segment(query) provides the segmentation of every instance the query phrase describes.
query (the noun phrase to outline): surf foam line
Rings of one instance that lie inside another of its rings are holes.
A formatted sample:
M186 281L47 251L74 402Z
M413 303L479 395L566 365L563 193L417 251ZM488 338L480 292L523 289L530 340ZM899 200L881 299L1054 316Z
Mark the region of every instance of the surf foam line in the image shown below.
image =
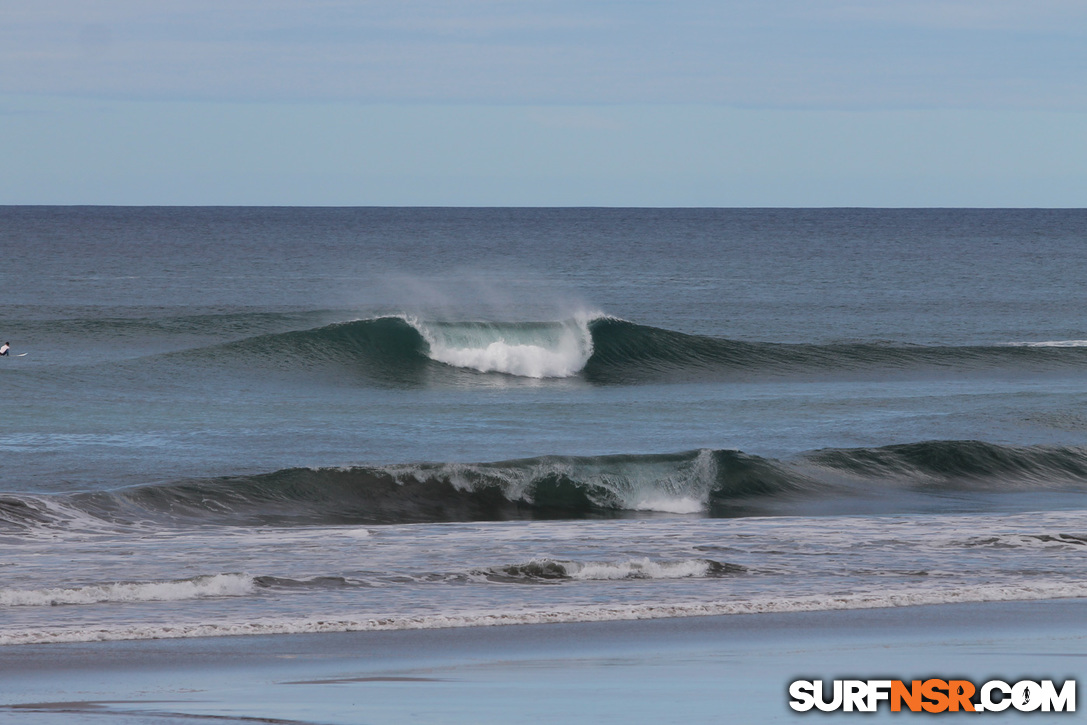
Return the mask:
M1013 346L1041 348L1066 348L1087 347L1087 340L1063 340L1061 341L1052 341L1030 342L1014 343Z
M1087 580L1024 586L986 585L928 591L904 589L834 595L764 598L741 601L725 601L574 606L545 610L458 613L445 615L390 616L358 619L333 616L284 619L265 619L243 622L200 623L157 625L80 626L47 628L30 631L0 630L0 645L34 644L255 635L411 630L535 624L614 621L746 614L779 613L887 608L943 604L1042 600L1087 597Z
M79 587L26 590L0 588L0 606L39 606L82 605L115 602L150 602L177 601L210 597L247 596L256 592L255 579L245 574L223 573L178 580L143 582L119 582L88 585Z

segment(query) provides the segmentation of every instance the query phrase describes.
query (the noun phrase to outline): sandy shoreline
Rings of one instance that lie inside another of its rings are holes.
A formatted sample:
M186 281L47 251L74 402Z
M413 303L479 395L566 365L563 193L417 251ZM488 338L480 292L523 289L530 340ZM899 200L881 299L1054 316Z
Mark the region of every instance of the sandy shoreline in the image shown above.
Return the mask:
M954 676L972 680L1036 678L1079 679L1087 664L1087 599L922 606L901 608L426 630L0 646L0 719L31 723L171 722L424 723L719 722L769 722L808 718L788 710L786 689L792 679ZM1075 715L1050 715L1065 720Z

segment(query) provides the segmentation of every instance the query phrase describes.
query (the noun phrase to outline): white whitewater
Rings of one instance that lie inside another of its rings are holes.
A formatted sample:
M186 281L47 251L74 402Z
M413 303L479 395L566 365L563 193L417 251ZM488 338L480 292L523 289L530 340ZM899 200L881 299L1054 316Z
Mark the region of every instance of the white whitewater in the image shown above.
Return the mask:
M208 597L245 596L253 594L255 587L253 578L244 574L234 573L222 573L181 580L144 582L116 582L64 588L48 588L32 590L0 589L0 606L46 606L96 604L112 602L153 602L176 601Z
M484 372L495 372L530 378L562 378L574 376L582 370L592 354L593 346L589 323L594 317L587 315L579 315L566 320L540 323L433 322L410 317L403 318L418 331L428 345L428 356L432 359L452 366Z

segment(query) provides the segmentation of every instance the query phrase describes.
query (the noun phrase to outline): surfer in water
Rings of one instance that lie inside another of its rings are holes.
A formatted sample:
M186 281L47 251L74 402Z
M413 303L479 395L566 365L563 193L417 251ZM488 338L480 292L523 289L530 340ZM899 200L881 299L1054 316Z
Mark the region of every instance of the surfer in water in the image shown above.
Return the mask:
M0 346L0 356L6 356L9 354L10 344L9 342L4 342L2 346Z

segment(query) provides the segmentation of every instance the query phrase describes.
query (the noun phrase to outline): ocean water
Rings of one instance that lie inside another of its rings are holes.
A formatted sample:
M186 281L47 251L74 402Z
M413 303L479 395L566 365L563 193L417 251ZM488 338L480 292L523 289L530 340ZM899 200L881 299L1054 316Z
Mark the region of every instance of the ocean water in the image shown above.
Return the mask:
M0 337L13 347L0 361L0 643L489 625L1087 596L1087 210L847 210L107 208L1 207Z

